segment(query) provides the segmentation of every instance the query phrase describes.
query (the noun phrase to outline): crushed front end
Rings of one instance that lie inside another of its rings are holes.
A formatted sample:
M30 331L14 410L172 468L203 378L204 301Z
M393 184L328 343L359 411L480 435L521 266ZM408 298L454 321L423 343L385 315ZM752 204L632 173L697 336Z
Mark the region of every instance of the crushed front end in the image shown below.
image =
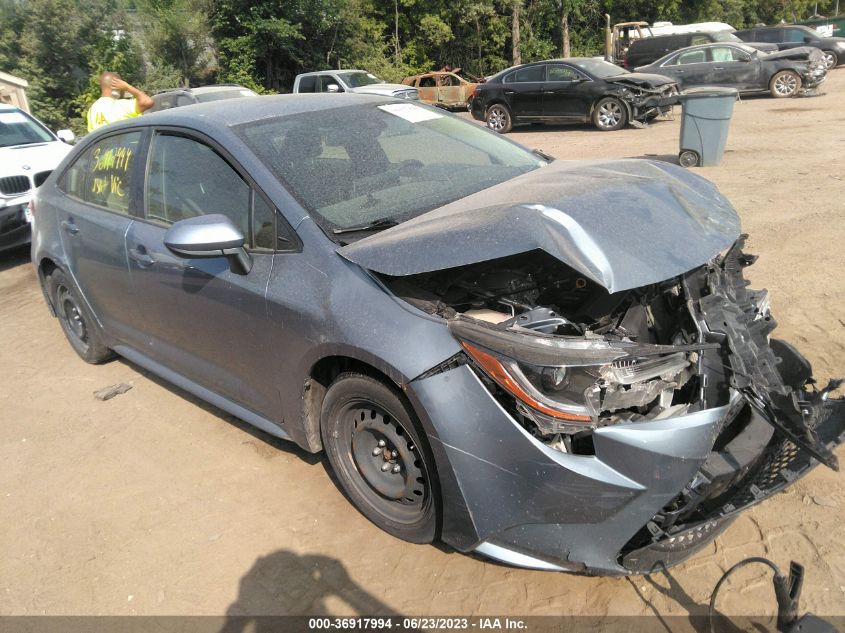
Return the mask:
M828 397L839 381L817 388L808 362L789 344L769 337L776 324L770 313L766 292L748 290L742 271L756 259L742 252L744 236L729 250L704 266L659 284L613 293L539 251L441 272L385 280L395 293L416 306L444 317L465 351L411 384L431 413L455 411L445 394L450 388L462 393L469 428L441 425L435 449L450 463L469 508L468 523L455 532L475 531L476 540L456 537L452 543L513 564L586 573L615 574L646 573L684 561L725 529L738 513L784 489L819 463L838 469L832 449L845 439L845 399ZM485 494L498 496L493 510L472 500ZM475 391L477 382L496 403L491 409ZM512 433L496 416L507 417L520 433Z
M661 114L667 114L673 106L679 103L678 97L679 93L678 85L673 82L660 85L651 85L647 83L630 81L623 79L618 79L613 82L619 88L617 94L630 108L631 120L637 122L646 122Z

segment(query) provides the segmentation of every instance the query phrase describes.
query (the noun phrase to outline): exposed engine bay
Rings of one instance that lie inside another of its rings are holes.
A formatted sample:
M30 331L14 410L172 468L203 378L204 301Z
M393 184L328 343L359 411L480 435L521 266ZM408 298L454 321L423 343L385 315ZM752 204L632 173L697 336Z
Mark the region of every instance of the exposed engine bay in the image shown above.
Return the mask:
M447 270L402 277L382 277L395 294L423 310L448 319L450 329L463 346L467 357L506 409L530 432L549 446L565 452L581 452L589 429L608 425L669 418L700 410L732 405L723 430L735 424L734 435L750 424L749 408L754 410L787 438L833 468L837 458L812 434L813 407L822 402L838 382L819 392L812 384L810 365L786 343L768 338L776 324L769 311L767 292L748 290L741 270L757 259L742 252L743 237L730 250L706 265L663 283L612 293L541 250Z

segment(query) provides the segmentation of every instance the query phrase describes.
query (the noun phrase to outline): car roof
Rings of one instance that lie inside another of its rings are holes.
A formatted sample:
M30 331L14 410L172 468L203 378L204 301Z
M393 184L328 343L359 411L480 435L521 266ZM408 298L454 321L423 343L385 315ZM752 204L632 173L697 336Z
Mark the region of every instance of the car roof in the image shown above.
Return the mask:
M0 102L0 110L19 110L19 108L18 107L8 103Z
M316 71L312 71L304 73L300 73L297 77L315 75L329 73L340 73L361 72L368 73L369 71L358 69L325 69L327 70Z
M199 87L180 87L158 91L153 96L165 95L169 94L180 93L202 94L204 93L231 90L250 90L247 87L236 84L213 84Z
M387 103L394 101L408 104L407 100L393 99L389 97L368 94L346 93L339 94L321 93L305 93L237 98L196 104L154 112L116 124L109 125L108 129L115 129L119 125L124 128L149 125L167 125L205 128L210 124L217 126L230 127L261 120L313 111Z

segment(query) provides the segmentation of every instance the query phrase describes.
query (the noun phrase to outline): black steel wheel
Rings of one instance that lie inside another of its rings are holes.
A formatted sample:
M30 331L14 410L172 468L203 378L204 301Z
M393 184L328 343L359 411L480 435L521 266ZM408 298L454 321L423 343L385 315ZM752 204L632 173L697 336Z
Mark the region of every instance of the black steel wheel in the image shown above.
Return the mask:
M356 373L345 373L338 377L329 388L323 404L321 419L321 434L330 464L343 489L360 512L382 529L403 540L419 543L429 543L436 537L437 523L438 489L433 459L424 437L419 430L411 410L394 390L372 377Z
M114 353L104 344L96 323L93 317L64 272L57 269L47 278L49 293L58 319L65 335L73 348L82 359L89 363L98 364L112 357Z

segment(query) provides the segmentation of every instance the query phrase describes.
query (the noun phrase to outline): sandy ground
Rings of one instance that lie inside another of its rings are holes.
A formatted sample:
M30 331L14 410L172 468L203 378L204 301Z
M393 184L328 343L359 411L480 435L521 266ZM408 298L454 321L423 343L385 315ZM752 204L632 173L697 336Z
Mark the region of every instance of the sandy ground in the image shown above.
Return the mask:
M785 493L748 512L704 553L667 574L631 579L604 579L512 569L436 546L417 546L398 541L375 528L353 509L328 476L325 461L264 435L120 360L94 368L76 357L45 308L26 250L0 256L0 367L0 614L191 614L386 613L458 615L507 614L699 614L719 576L728 566L748 555L768 555L784 568L792 557L808 567L802 604L820 614L845 614L845 476L820 467ZM813 362L818 379L845 374L845 193L843 159L845 68L833 72L821 97L779 101L760 97L738 103L723 165L696 170L716 183L738 208L750 237L749 250L762 256L749 273L755 285L770 288L780 336L796 343ZM658 122L648 129L600 133L583 126L523 128L511 138L564 159L677 155L679 120ZM726 612L771 613L770 582L754 570L736 575L720 603ZM125 381L135 388L105 403L93 398L95 389Z

